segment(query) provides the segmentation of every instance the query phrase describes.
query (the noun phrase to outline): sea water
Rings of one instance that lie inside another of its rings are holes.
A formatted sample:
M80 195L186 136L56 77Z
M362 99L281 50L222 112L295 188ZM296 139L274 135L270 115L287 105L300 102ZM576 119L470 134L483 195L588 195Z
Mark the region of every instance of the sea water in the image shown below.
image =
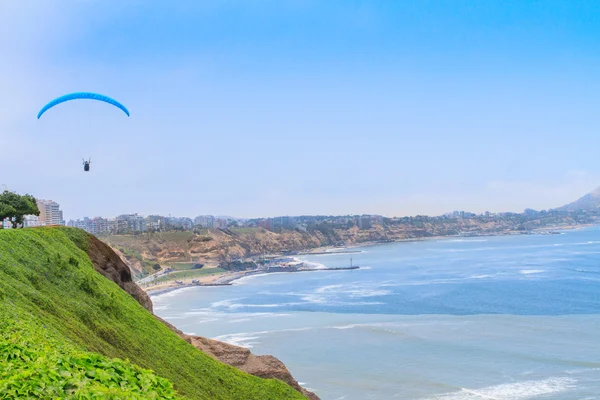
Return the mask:
M156 313L187 333L207 336L249 348L256 354L271 354L282 360L301 384L325 400L346 399L509 399L600 399L600 228L564 231L561 235L535 235L433 240L389 244L356 248L357 253L305 256L306 261L329 267L348 267L351 255L359 270L280 273L243 278L232 286L187 288L153 298Z

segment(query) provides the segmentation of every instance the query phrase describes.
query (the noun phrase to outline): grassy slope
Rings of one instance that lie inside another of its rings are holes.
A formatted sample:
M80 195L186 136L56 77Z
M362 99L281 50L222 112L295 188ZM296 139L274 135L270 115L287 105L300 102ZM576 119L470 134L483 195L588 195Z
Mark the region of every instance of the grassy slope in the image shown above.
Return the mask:
M177 395L170 381L157 377L149 371L145 371L128 362L116 359L111 360L97 354L79 350L73 344L63 341L55 330L49 329L31 315L20 310L16 312L0 305L0 399L61 398L84 399L96 398L109 399L176 399Z
M174 280L195 278L222 273L228 271L221 268L208 268L206 269L186 270L178 271L168 274L167 276L156 279L152 284L160 283Z
M44 324L47 330L60 339L67 338L77 349L96 352L106 356L127 359L139 366L153 370L158 375L171 381L180 395L193 399L300 399L304 397L281 381L260 379L243 373L210 358L179 338L115 284L95 272L86 253L87 236L83 231L66 228L49 228L0 231L0 317L10 314L16 316L22 315L28 318L19 320L29 330L29 321L36 320Z

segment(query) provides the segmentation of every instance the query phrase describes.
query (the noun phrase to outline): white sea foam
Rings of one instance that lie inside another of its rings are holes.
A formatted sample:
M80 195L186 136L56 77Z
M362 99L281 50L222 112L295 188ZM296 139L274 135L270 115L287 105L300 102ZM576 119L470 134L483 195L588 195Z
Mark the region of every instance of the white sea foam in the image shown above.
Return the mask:
M520 382L503 384L477 389L472 389L464 388L457 392L444 394L429 398L432 400L518 400L532 399L539 396L568 391L574 387L577 380L563 377L553 377L542 380L535 380Z
M234 302L237 301L245 299L243 298L236 298L232 299L229 299L213 302L210 305L210 309L215 309L224 308L229 309Z
M303 262L305 267L309 267L310 269L319 270L327 269L327 268L324 264L315 262L313 262L298 260Z
M349 324L351 325L335 326L331 327L334 329L344 330L348 329L352 329L358 326L360 326L360 324Z
M448 239L444 240L439 240L436 242L441 242L460 243L467 243L471 242L475 243L480 242L486 242L489 240L487 239Z
M320 287L313 292L320 294L345 295L354 298L370 297L387 295L391 293L391 291L386 289L381 289L381 285L369 286L359 282L356 282L348 284L342 284L328 285Z
M588 242L584 242L572 243L572 245L585 245L596 244L600 244L600 241L586 241Z
M307 294L300 298L308 303L315 304L334 306L339 306L350 305L354 306L369 305L375 305L384 304L381 302L374 302L365 301L367 302L355 301L343 301L335 298L331 296L318 294Z
M545 272L545 270L535 269L526 269L524 270L520 270L520 274L528 275L531 274L536 274Z
M220 341L234 345L247 348L251 348L259 342L255 342L261 336L251 333L239 333L235 334L220 335L213 339Z
M341 330L353 329L359 327L380 327L386 325L391 325L388 323L358 323L354 324L349 324L347 325L333 326L329 328Z
M301 296L301 300L309 303L334 306L347 305L372 305L383 304L380 302L363 302L351 301L357 299L388 295L392 292L386 289L382 289L382 285L370 285L360 282L352 282L354 283L328 285L317 288L311 293L301 293L296 295Z
M227 322L230 323L235 323L246 322L251 321L251 318L239 318L235 319L228 319Z
M287 302L285 303L262 304L244 304L246 303L232 304L228 308L233 310L241 308L276 308L285 307L304 304L300 302Z
M246 348L251 348L259 342L257 340L266 335L282 332L304 331L315 329L311 327L305 327L303 328L295 328L276 330L265 331L249 332L231 334L227 334L214 337L213 339Z
M178 288L173 290L169 290L168 292L157 294L152 296L152 300L154 304L154 302L159 302L163 299L165 299L178 296L182 294L183 293L196 289L196 287L185 287L181 288Z

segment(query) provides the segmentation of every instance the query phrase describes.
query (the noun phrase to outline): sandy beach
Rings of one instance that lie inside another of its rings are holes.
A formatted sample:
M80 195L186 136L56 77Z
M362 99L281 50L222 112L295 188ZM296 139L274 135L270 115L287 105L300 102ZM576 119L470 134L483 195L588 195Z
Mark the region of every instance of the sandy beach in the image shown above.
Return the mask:
M149 294L154 295L159 292L163 294L165 290L169 291L174 289L192 286L197 286L191 281L198 281L201 285L218 284L222 283L222 279L230 277L234 279L235 273L227 272L217 273L211 275L193 278L179 279L174 278L168 281L155 284L148 284L141 287ZM176 280L183 283L176 283Z

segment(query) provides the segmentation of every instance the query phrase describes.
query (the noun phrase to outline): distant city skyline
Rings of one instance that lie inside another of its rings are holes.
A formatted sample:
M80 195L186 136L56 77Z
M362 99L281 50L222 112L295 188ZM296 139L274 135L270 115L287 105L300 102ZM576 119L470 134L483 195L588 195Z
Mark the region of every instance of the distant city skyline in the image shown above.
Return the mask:
M249 218L267 215L324 215L377 214L389 216L439 215L456 210L503 212L555 208L571 201L600 186L600 168L597 159L600 123L600 54L596 50L600 37L600 4L550 0L543 2L391 2L344 1L216 2L180 1L176 2L59 1L51 2L7 2L0 17L0 143L5 150L0 157L0 183L16 191L59 201L68 220L96 215L118 215L129 210L145 215L174 213L178 215L227 214ZM37 120L37 112L50 99L72 91L95 91L114 97L129 108L130 118L102 104L86 101L60 105ZM92 171L83 173L80 159L92 158Z

